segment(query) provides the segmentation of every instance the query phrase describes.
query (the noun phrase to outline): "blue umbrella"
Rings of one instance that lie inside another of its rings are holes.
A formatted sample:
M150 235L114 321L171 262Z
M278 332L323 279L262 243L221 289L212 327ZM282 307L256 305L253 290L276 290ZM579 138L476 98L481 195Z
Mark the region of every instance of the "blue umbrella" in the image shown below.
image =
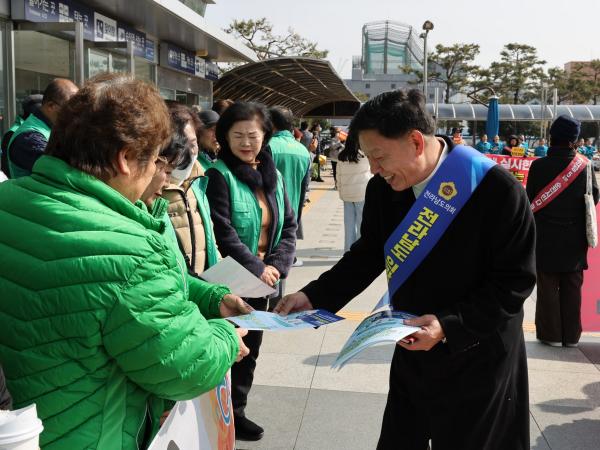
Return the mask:
M487 118L486 131L487 136L490 141L499 133L499 114L498 97L494 96L489 99Z

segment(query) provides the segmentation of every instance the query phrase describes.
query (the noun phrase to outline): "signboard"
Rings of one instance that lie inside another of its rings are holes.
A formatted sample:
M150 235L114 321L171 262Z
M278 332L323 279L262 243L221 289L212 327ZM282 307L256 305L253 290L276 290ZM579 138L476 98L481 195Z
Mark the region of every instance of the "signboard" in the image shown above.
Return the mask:
M98 13L94 13L95 33L95 41L104 42L113 42L117 41L117 23L115 20Z
M153 441L147 450L189 450L193 449L230 450L235 450L235 434L233 412L231 401L231 387L229 374L216 388L193 400L177 402Z
M166 43L161 44L161 65L180 71L187 73L191 75L195 75L196 58L194 52L186 50L172 44Z
M486 154L485 156L492 159L513 174L517 180L526 186L529 170L533 161L539 158L535 157L517 157L504 155Z
M582 290L582 298L581 315L583 331L592 332L600 332L600 246L588 249L588 270L584 271L584 280ZM596 206L597 218L600 218L600 205Z
M46 23L51 22L69 22L78 21L83 23L85 39L94 40L94 28L93 17L94 13L92 9L86 6L71 0L24 0L24 19L33 22L42 22Z
M206 61L202 58L196 55L195 60L195 76L202 78L205 78L206 74Z
M139 57L146 58L146 37L145 33L136 30L131 27L120 22L117 22L117 40L120 42L132 42L134 49L134 55Z
M516 157L524 157L526 153L526 149L523 147L512 147L511 150L511 156Z
M155 61L155 53L156 55L155 48L155 42L152 40L146 37L145 46L145 58L153 62Z
M216 81L219 79L219 69L216 63L212 62L207 62L206 65L206 74L205 78L209 80Z

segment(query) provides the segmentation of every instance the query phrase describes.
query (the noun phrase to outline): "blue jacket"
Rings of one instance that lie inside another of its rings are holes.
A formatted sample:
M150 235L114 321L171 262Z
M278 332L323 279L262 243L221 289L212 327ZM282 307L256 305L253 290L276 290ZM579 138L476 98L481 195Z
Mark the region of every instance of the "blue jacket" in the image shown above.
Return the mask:
M490 142L487 142L479 141L476 146L476 148L479 152L484 153L490 153L492 145Z
M534 156L539 157L543 157L547 156L548 146L544 145L540 145L540 146L535 147L534 152Z

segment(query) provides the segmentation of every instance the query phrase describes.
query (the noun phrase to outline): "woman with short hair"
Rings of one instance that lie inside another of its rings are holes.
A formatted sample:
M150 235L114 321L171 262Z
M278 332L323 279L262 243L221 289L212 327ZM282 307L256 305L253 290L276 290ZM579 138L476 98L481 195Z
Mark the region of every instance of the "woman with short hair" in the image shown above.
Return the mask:
M273 298L245 299L254 309L267 310L270 303L279 299L284 289L283 281L287 276L295 255L296 229L295 216L287 198L282 177L276 168L267 146L272 133L272 129L268 113L264 106L254 103L236 102L225 111L217 124L216 134L221 148L218 161L206 172L210 179L207 191L219 250L223 257L230 256L267 284L279 290ZM247 440L257 440L263 437L264 429L245 417L245 409L262 338L262 331L250 331L245 339L251 353L240 363L232 366L232 400L235 419L236 437Z
M230 292L225 286L210 293L187 274L163 234L165 224L149 215L139 200L156 173L160 151L172 137L168 110L155 87L125 75L112 74L95 77L65 104L55 125L45 154L34 165L32 175L0 184L0 340L0 354L16 409L34 403L45 427L39 444L45 449L135 449L146 446L158 428L165 400L185 400L194 398L219 384L235 360L240 357L240 335L230 323L218 319L227 309L221 299Z

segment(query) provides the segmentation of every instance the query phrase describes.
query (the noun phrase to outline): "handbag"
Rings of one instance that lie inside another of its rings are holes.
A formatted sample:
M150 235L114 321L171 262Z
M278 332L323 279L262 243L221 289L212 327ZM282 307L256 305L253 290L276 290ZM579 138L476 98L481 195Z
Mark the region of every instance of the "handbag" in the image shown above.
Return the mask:
M590 162L587 167L587 183L586 192L584 197L585 201L586 221L586 236L589 247L594 248L598 245L598 240L596 210L592 190L592 178L593 174Z

